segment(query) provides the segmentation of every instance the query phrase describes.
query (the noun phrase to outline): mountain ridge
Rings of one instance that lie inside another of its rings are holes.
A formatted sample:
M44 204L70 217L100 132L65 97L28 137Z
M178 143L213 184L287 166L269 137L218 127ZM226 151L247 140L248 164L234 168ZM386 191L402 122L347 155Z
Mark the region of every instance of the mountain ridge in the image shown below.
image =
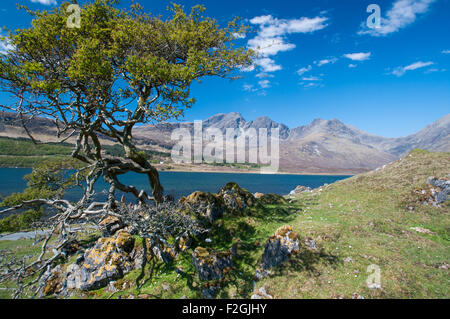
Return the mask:
M270 128L280 128L280 169L287 172L296 172L300 171L314 173L339 171L340 170L360 172L370 170L395 160L415 148L420 148L431 151L450 152L450 113L416 132L404 137L390 138L372 134L351 125L346 124L335 118L330 120L318 118L305 125L290 128L284 124L274 121L265 115L250 121L246 121L242 114L237 112L215 114L202 121L203 130L213 127L220 129L224 133L227 128L247 130L251 128L257 129L266 128L270 134ZM177 128L186 128L193 133L194 122L174 122L142 125L134 128L133 135L137 144L141 147L157 150L169 151L176 141L171 140L172 131ZM0 111L0 136L11 136L26 137L24 130L20 126L20 122L13 122L14 113ZM43 141L50 141L54 136L49 119L39 118L33 120L30 124L30 131ZM114 141L106 140L110 145Z

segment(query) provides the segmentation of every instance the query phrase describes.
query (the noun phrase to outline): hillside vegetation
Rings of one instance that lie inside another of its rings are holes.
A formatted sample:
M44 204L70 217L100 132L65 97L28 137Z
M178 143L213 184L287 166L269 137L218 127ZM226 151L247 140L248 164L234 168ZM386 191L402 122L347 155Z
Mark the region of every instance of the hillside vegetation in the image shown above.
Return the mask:
M0 137L0 167L33 167L41 163L50 159L67 158L71 164L69 166L73 165L73 161L70 156L73 149L73 145L69 143L52 143L34 144L30 139L22 138L16 138ZM117 145L106 145L103 147L106 154L113 156L118 156L123 157L125 153L124 154L123 148L116 144ZM144 151L150 158L151 156L153 162L159 163L160 160L169 158L171 154L167 153L149 150Z
M249 298L255 290L264 287L267 293L276 298L449 298L450 235L449 200L439 206L424 205L417 191L427 189L426 181L429 176L444 177L450 173L450 153L433 153L420 150L415 150L385 167L319 188L309 193L302 193L292 199L290 203L267 204L248 210L243 216L227 216L216 221L208 237L211 241L196 242L192 247L201 246L222 251L230 248L234 242L238 244L238 256L231 271L221 282L221 289L218 298ZM146 266L144 274L139 270L134 270L114 284L118 291L113 293L107 288L74 295L83 298L202 298L201 290L205 284L199 280L192 263L191 248L170 264L153 261ZM300 252L292 256L289 261L272 270L272 274L254 284L254 275L264 249L264 243L279 227L288 224L299 234L302 245ZM381 289L368 289L366 280L370 274L367 270L369 265L377 265L381 271ZM19 246L21 253L37 252L38 247L24 249L26 240L17 242L0 241L0 250ZM304 243L315 239L317 250L307 248ZM176 268L183 271L177 275ZM0 291L6 297L7 291ZM137 286L138 280L143 286Z

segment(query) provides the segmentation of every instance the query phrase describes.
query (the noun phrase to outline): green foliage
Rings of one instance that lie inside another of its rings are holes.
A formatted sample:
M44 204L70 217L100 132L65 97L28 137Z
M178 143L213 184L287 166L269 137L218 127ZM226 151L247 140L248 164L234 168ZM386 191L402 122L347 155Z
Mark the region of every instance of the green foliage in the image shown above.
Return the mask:
M138 110L133 119L139 122L146 119L158 121L182 115L184 108L188 108L196 101L188 96L191 82L206 76L229 76L232 71L251 64L254 52L245 48L235 48L233 42L236 33L243 34L247 30L236 18L225 27L220 27L215 20L203 15L205 8L201 6L194 6L190 13L186 13L183 7L175 4L168 8L170 17L164 20L159 16L154 16L144 13L140 5L133 5L130 10L115 8L113 0L96 0L81 6L81 28L69 28L66 23L70 13L66 12L68 1L49 11L32 11L24 7L34 18L31 28L19 29L9 34L7 38L13 48L8 54L0 57L0 78L5 86L17 88L21 93L25 92L46 98L50 96L59 96L63 101L67 93L79 94L88 101L80 104L94 114L108 103L109 116L127 111L117 107L119 100L132 98L139 103ZM53 110L55 106L43 101L43 106ZM76 109L79 105L74 104L68 108Z
M77 181L74 174L70 174L64 169L68 167L65 160L50 160L36 166L31 173L25 176L27 183L27 188L21 193L14 193L6 197L0 203L0 207L10 207L22 204L23 202L38 199L42 199L61 198L64 194L66 190L75 186ZM30 224L44 216L43 205L35 204L31 210L7 217L0 220L0 232L9 231L17 231L27 229L32 225Z
M5 233L16 232L25 230L29 229L32 224L37 221L44 215L44 211L42 207L36 210L32 209L24 212L9 216L0 220L0 233Z
M62 144L49 143L45 144L35 144L29 139L23 139L19 138L15 139L6 137L0 137L0 155L17 156L34 156L57 155L62 155L66 156L71 154L71 145L66 143Z

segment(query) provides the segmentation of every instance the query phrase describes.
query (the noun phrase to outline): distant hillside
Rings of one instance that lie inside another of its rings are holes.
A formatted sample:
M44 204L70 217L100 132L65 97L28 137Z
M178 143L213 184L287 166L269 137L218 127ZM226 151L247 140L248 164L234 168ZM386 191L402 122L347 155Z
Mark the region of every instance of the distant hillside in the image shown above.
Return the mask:
M246 130L250 128L266 128L270 134L270 128L279 128L281 141L280 148L280 167L282 171L291 172L328 173L354 173L363 172L381 166L398 158L415 148L419 148L431 151L450 152L450 113L416 133L400 138L388 138L371 134L335 119L329 120L317 119L306 125L290 129L285 125L274 121L267 117L260 117L252 121L246 121L240 113L233 112L225 114L217 114L203 121L203 130L212 127L220 129L224 133L227 128L242 129ZM173 129L186 128L193 132L194 123L190 122L183 123L163 123L136 127L133 131L135 141L142 149L155 150L161 152L169 152L175 141L170 140ZM17 137L27 137L15 114L7 112L0 112L0 136ZM48 119L36 118L29 122L29 128L38 139L44 141L55 141L55 131L53 123ZM115 144L112 140L103 137L105 144Z
M401 138L387 138L370 134L352 126L347 125L336 119L330 120L316 119L307 125L289 129L286 125L275 122L267 117L260 117L253 121L247 122L240 113L233 112L226 114L217 114L203 121L203 128L215 127L221 129L224 133L226 128L240 128L244 129L253 128L257 129L262 128L279 128L281 141L280 150L280 165L282 170L290 172L304 171L313 173L326 172L363 172L381 166L394 160L415 148L420 148L432 151L450 151L450 114L412 135ZM137 127L133 134L141 140L150 139L173 144L170 139L171 133L176 128L187 128L193 133L193 122L169 123Z

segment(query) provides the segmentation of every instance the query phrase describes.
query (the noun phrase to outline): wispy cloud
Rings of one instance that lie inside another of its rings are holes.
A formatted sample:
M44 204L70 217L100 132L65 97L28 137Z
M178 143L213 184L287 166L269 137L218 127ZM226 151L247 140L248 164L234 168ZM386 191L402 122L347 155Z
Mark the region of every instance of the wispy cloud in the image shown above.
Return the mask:
M251 84L245 84L243 85L243 89L244 91L248 91L252 92L257 91L257 89L253 87L255 86Z
M268 80L262 80L257 83L262 87L260 88L269 88L270 86L270 81Z
M362 52L358 53L354 53L344 54L344 58L345 57L354 61L362 61L370 59L371 53L372 52L363 53L365 52Z
M327 26L326 21L329 19L325 17L317 17L311 18L303 17L299 19L280 19L276 18L271 15L265 15L252 18L249 23L260 26L256 36L248 41L248 47L256 51L260 57L256 59L255 63L261 67L264 72L273 72L281 70L283 68L276 63L272 57L276 56L280 52L284 52L294 49L296 45L287 41L287 35L297 33L310 33L324 28Z
M416 20L418 15L425 13L429 10L431 4L437 0L398 0L393 3L392 7L386 14L386 18L382 17L380 27L372 29L367 28L366 22L362 22L362 29L357 34L368 34L374 36L385 36L391 33L396 32L405 27L411 24Z
M358 66L355 64L349 64L348 67L351 68L355 68Z
M316 76L311 76L307 77L303 77L302 80L303 81L321 81L321 78L320 78Z
M311 65L306 66L308 67L303 67L298 70L297 73L297 74L301 76L302 75L307 72L308 72L312 69Z
M408 71L410 71L425 67L429 66L434 64L435 63L430 61L426 62L419 61L409 65L401 67L398 67L393 70L392 73L393 74L399 77L403 75Z
M314 62L316 65L320 67L320 66L328 64L332 64L336 62L338 59L336 57L332 57L330 58L324 59L317 61Z
M450 54L450 50L444 50L440 53L446 54Z
M45 5L56 5L57 3L57 1L55 0L31 0L32 3L39 3Z
M39 3L45 5L56 5L57 3L57 1L55 0L31 0L32 3Z

